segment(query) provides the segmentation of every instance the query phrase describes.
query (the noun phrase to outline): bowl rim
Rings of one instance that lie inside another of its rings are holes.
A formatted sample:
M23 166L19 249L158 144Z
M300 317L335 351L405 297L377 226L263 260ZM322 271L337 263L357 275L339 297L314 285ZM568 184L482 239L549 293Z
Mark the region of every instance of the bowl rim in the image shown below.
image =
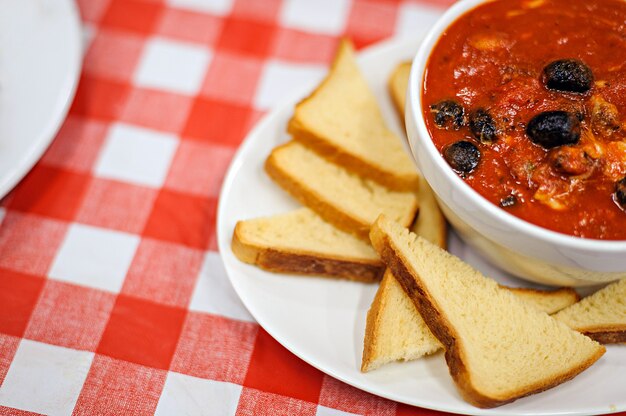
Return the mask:
M411 117L415 123L419 139L425 142L423 147L428 153L427 157L433 160L441 174L458 189L462 196L471 200L473 204L489 216L517 232L557 246L576 250L611 253L626 252L626 240L605 240L585 238L561 233L544 228L517 217L491 203L460 178L447 164L435 146L432 140L422 140L423 137L431 137L424 120L422 110L422 90L424 73L432 50L444 31L461 16L480 5L494 1L507 1L505 0L460 0L448 9L429 30L413 59L410 74L407 104L405 111L407 118ZM409 138L409 145L414 158L417 158L413 143Z

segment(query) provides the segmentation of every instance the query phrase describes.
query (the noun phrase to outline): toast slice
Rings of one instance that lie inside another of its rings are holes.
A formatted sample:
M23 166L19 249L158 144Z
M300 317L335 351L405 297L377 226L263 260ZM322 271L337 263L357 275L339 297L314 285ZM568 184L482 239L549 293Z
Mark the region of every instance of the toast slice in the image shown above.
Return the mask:
M626 278L609 285L556 314L555 318L582 333L604 344L626 342Z
M399 64L395 67L390 76L387 85L390 96L400 119L404 124L404 118L406 95L412 62L408 61Z
M570 288L562 288L550 290L541 290L526 288L511 288L503 286L502 287L508 290L518 298L533 305L538 309L550 315L554 314L565 308L574 304L580 300L580 297L574 289Z
M361 366L361 371L366 372L374 370L385 364L396 361L411 361L436 352L442 348L441 343L434 336L420 315L412 301L406 294L388 268L385 272L367 315Z
M381 216L372 227L370 237L374 247L411 299L431 331L443 345L450 373L464 399L476 406L486 408L499 406L525 396L545 390L571 379L597 361L606 352L603 346L524 302L462 261L396 223Z
M343 230L354 234L366 240L371 225L381 213L407 226L413 221L418 208L418 200L415 192L406 192L392 191L374 182L366 180L336 164L330 162L299 142L291 141L274 149L265 163L266 171L272 179L304 205L318 213L322 218Z
M441 344L429 329L409 297L391 273L386 271L367 315L361 371L365 372L373 370L385 364L396 361L411 361L436 352L442 348ZM525 302L548 314L554 313L576 302L579 298L578 294L572 289L561 289L549 291L544 291L529 289L505 288Z
M447 249L447 233L448 229L446 220L440 209L433 192L428 183L423 179L418 190L419 213L412 228L414 232L427 240L443 249Z
M447 223L440 209L432 190L426 181L420 178L420 184L418 192L418 198L420 202L420 210L419 215L413 227L413 231L417 234L425 238L429 241L445 249L447 246ZM388 90L397 112L399 118L404 125L404 114L405 104L411 65L411 62L402 62L394 68L388 80Z
M288 125L288 132L296 139L309 146L325 157L366 178L371 179L391 189L398 190L411 190L416 189L419 179L413 163L404 149L400 139L387 128L376 99L357 65L352 44L343 39L340 44L328 75L311 95L296 105L294 114Z
M325 276L365 282L379 281L384 271L384 266L370 244L350 234L337 229L308 208L302 208L291 212L274 216L240 221L235 226L232 242L232 250L241 261L258 266L272 272Z

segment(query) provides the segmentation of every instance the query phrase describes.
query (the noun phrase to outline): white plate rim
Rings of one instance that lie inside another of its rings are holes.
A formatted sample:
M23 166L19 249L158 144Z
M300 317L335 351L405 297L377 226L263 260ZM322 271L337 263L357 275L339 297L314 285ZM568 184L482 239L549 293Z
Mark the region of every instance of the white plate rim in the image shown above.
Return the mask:
M67 11L71 25L68 29L71 34L66 46L70 51L71 56L65 81L59 90L58 97L64 103L54 108L45 127L41 129L38 137L34 139L28 148L0 180L0 199L5 196L24 178L41 158L58 133L67 116L76 93L82 68L83 56L83 49L80 18L75 0L62 0Z
M252 302L238 280L233 278L233 274L229 268L226 257L231 256L230 241L232 230L226 230L224 226L224 219L229 217L224 203L242 166L243 160L242 156L255 146L254 139L271 124L273 117L287 106L292 106L311 91L315 83L305 85L266 114L262 118L248 134L235 153L225 176L219 198L216 220L218 237L218 249L224 264L228 278L236 293L251 315L266 332L289 351L313 367L347 384L372 394L401 403L437 411L471 415L483 415L514 414L522 416L565 415L588 415L605 414L626 411L626 402L620 407L595 408L591 409L586 408L581 411L556 411L544 412L519 410L512 413L504 407L489 409L482 409L473 407L469 405L463 408L452 407L423 400L415 400L407 401L403 397L381 392L375 388L371 388L322 365L312 358L300 353L298 347L288 340L281 336L280 332L269 322L265 318L262 312L251 307ZM412 44L417 41L413 38L395 38L378 43L367 48L359 53L359 60L375 56L389 48L397 47L397 45ZM292 277L297 280L302 277Z

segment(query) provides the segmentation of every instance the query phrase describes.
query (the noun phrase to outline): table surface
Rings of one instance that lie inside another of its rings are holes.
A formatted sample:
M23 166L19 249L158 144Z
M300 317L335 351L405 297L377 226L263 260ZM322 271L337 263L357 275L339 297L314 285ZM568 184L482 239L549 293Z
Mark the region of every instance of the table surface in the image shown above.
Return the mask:
M230 286L216 246L215 217L221 182L235 150L258 119L297 86L326 71L340 37L348 36L359 49L388 37L423 34L451 1L361 0L78 0L84 27L85 59L77 94L66 121L44 157L0 205L0 415L44 414L65 415L232 415L439 415L443 413L410 407L362 392L322 373L292 355L260 328L243 306Z

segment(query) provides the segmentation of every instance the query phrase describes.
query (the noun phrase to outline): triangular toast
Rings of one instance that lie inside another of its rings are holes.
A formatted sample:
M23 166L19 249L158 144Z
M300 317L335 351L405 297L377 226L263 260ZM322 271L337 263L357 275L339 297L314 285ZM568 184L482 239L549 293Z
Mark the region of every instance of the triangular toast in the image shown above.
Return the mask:
M252 264L273 272L324 276L366 282L379 281L384 270L384 266L370 244L350 234L337 229L308 208L301 208L294 211L268 217L239 221L235 227L232 243L232 250L241 261Z
M626 342L626 278L607 286L577 303L559 312L555 317L569 326L602 343L615 343Z
M340 44L330 71L325 79L312 94L297 105L293 116L288 125L288 132L296 139L309 146L325 157L366 178L371 179L391 189L400 190L417 190L418 176L414 165L398 137L387 128L376 99L357 65L352 45L344 39Z
M429 241L445 249L447 246L447 224L436 200L435 195L427 182L421 178L418 193L418 197L420 205L420 209L419 216L411 229L417 234L425 238ZM406 97L406 93L410 74L411 62L402 62L395 67L391 73L388 80L388 91L396 110L400 120L404 125L404 112Z
M330 162L299 142L291 141L274 149L266 161L265 170L273 180L303 204L317 212L320 216L340 229L350 232L367 240L370 226L375 220L382 213L407 226L411 224L418 208L418 201L415 191L409 192L392 191L374 182L367 180L337 164Z
M411 361L436 352L442 348L441 344L428 328L415 306L392 274L386 271L367 315L361 370L365 372L373 370L385 364L396 361ZM506 288L519 298L546 313L552 314L576 302L579 298L576 292L572 289L562 289L546 291L518 288Z
M431 331L443 345L450 373L464 399L475 406L487 408L502 405L522 397L551 388L572 378L590 366L604 354L606 348L524 302L456 257L412 233L400 225L381 216L373 225L370 235L373 246L409 296Z
M409 80L411 66L411 62L407 61L399 64L395 67L388 79L388 90L400 119L404 122L404 114L405 110L406 96Z

